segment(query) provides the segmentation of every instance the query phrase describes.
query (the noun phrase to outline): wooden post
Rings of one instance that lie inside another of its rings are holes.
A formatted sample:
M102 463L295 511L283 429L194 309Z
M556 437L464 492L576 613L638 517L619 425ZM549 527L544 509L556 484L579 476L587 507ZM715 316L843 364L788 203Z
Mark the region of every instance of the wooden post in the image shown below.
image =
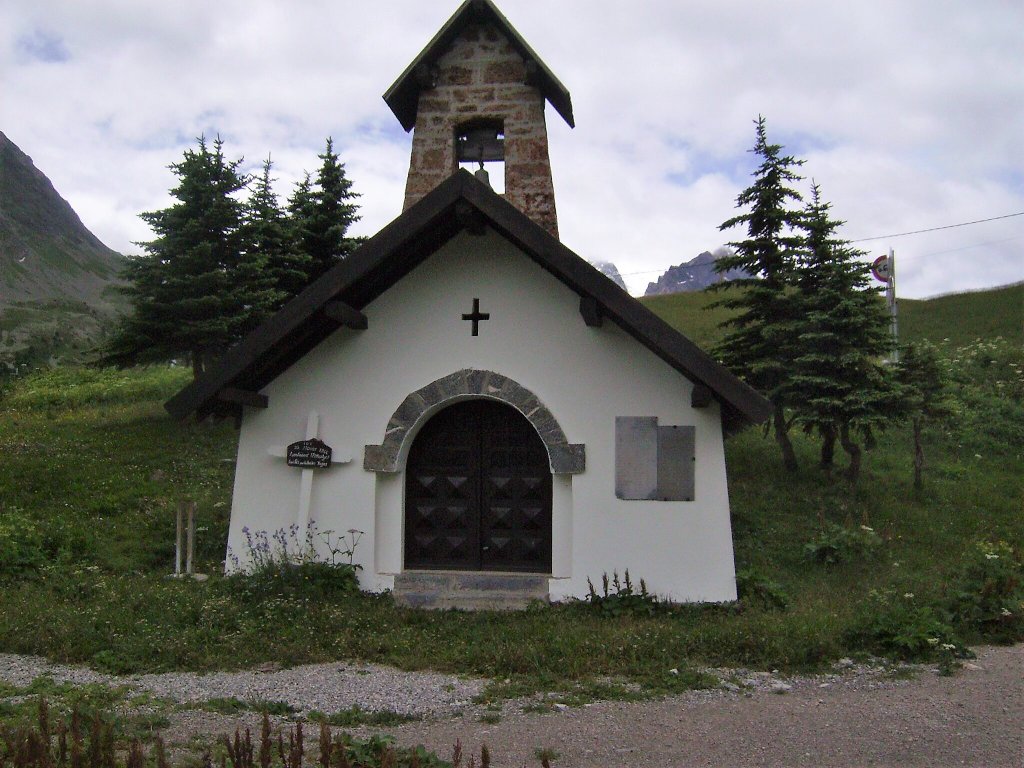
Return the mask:
M185 502L179 502L177 507L176 522L175 559L175 569L174 574L179 577L182 572L182 563L183 555L182 551L183 537L183 519Z
M195 515L196 503L193 501L187 503L187 512L188 516L187 525L187 539L186 572L190 576L194 574L195 531Z

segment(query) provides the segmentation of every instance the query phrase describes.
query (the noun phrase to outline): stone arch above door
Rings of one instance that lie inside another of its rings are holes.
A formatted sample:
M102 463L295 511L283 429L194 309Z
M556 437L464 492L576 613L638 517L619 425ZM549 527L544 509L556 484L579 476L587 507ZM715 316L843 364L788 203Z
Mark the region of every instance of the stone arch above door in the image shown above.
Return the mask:
M378 445L365 445L364 468L369 471L394 473L402 470L401 458L417 425L447 402L474 397L483 397L507 403L518 410L534 427L547 449L551 472L555 474L577 474L585 471L585 446L581 444L570 444L564 432L553 415L533 393L510 378L491 371L463 369L435 381L409 394L391 417L385 431L384 441Z

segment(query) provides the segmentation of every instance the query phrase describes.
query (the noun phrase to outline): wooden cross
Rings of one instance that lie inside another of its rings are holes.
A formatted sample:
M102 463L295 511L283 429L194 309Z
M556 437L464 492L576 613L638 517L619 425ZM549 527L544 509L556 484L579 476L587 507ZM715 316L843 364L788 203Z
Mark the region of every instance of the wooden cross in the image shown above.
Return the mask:
M462 314L462 319L472 321L472 336L478 336L479 326L479 322L483 320L487 320L491 317L489 313L481 313L479 307L479 298L473 298L473 309L472 313Z
M311 493L314 472L314 468L302 468L301 473L299 500L299 506L296 521L298 526L299 536L305 537L310 521ZM310 411L307 421L305 439L310 440L318 437L319 427L319 414L315 411ZM272 446L267 450L270 455L280 458L287 458L287 446ZM339 464L350 463L352 460L351 456L342 456L335 452L331 459L331 464Z

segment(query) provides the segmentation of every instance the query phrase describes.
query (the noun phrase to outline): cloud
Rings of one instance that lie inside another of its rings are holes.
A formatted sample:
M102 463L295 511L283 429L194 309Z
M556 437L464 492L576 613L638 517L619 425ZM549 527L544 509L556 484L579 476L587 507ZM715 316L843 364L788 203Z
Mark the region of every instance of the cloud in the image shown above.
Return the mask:
M587 259L614 261L635 292L667 268L736 237L717 226L735 213L735 197L749 181L754 118L766 115L770 139L807 160L802 171L819 182L850 237L869 237L1024 211L1024 155L1018 150L1024 105L1021 95L1023 5L993 0L965 4L933 0L757 3L590 0L503 0L501 9L572 93L577 128L571 131L550 108L547 114L561 237ZM31 156L101 239L123 252L151 236L136 214L164 206L172 179L167 169L200 134L224 136L229 156L243 156L253 170L272 152L282 199L305 170L314 170L327 135L333 137L361 199L360 234L371 234L400 212L411 143L380 97L458 5L399 0L367 5L316 0L287 4L265 0L161 3L154 0L44 0L0 6L0 67L5 73L0 125ZM904 294L916 296L1024 279L1023 217L941 233L866 243L872 254L896 248Z
M62 39L41 29L34 29L30 33L20 36L16 42L16 50L24 60L48 63L58 63L70 60L70 54Z

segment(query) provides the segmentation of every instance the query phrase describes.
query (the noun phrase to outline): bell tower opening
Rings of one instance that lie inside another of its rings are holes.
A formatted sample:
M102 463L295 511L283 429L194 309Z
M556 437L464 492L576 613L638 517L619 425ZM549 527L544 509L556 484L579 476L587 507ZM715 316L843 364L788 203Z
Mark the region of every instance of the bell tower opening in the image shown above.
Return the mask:
M475 175L477 179L487 184L496 192L502 195L505 191L505 145L504 122L501 118L479 118L464 123L457 127L455 133L455 154L459 167L467 170Z

